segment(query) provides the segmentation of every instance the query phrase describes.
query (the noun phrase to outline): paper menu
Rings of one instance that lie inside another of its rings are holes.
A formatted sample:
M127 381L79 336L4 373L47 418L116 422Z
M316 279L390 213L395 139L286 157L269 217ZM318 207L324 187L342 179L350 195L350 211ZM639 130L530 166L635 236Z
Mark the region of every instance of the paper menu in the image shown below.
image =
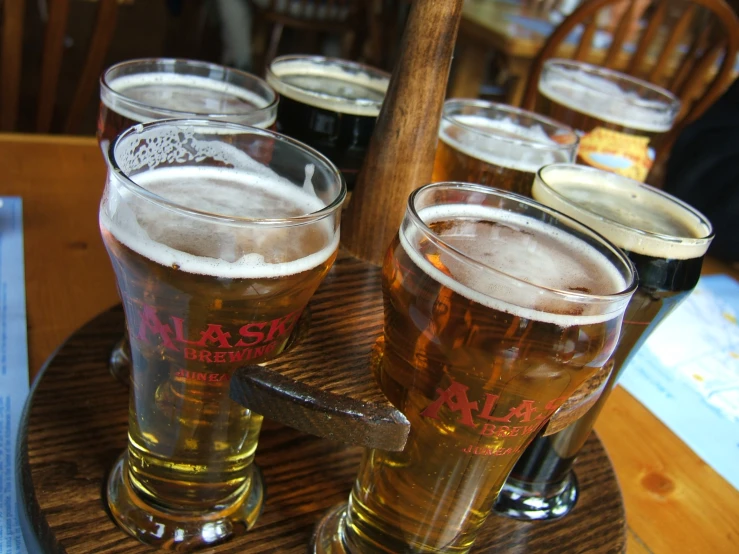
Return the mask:
M693 293L671 314L661 323L627 367L619 383L651 411L717 472L739 490L739 295L739 283L727 275L712 275L702 277Z
M17 517L15 465L16 442L21 413L29 390L25 300L22 211L21 198L3 197L0 201L0 554L20 554L26 552Z

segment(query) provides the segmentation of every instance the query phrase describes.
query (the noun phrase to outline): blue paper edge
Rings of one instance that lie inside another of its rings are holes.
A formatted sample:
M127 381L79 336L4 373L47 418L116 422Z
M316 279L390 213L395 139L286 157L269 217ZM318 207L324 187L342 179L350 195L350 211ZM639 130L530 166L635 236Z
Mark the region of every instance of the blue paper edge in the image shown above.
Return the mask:
M671 382L669 394L661 383L662 376L649 373L646 369L650 364L661 365L654 355L647 349L643 347L628 366L619 380L619 384L662 422L707 464L736 489L739 490L739 426L727 420L704 402L697 403L695 411L688 413L679 399L693 400L698 394L691 387L678 381ZM739 282L727 274L702 275L699 283L711 292L732 303L739 313ZM699 431L694 427L707 420L719 421L715 424L706 425ZM725 448L728 441L734 442L735 451Z
M0 243L2 250L2 264L0 264L0 293L4 298L3 306L6 311L5 318L13 320L17 323L6 327L6 352L0 352L0 356L5 356L7 371L5 378L10 385L10 395L11 401L10 412L11 434L10 440L11 456L11 470L16 473L19 426L26 399L29 392L29 386L26 297L22 199L18 197L0 197L3 204L0 210L8 212L2 216L12 218L12 225L2 229L2 236ZM15 486L11 498L10 518L15 521L15 530L11 529L11 536L20 547L12 550L10 554L23 554L26 549L19 522L18 491ZM10 475L10 482L16 485L15 475ZM12 288L12 294L5 295ZM0 545L0 552L3 552L3 545Z

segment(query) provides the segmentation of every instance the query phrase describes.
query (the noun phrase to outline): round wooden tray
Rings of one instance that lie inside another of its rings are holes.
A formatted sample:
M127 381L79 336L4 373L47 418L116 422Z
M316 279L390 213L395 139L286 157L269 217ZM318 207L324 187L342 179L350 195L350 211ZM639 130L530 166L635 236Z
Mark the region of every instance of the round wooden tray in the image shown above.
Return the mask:
M111 349L123 331L122 309L116 307L98 316L76 332L52 357L36 381L26 406L20 430L18 475L20 520L29 553L140 553L154 551L119 530L108 516L101 496L106 475L126 444L128 391L109 374L107 364ZM358 468L361 449L314 437L270 421L265 421L256 459L264 473L267 489L266 508L254 528L246 536L206 551L244 554L264 552L305 553L315 525L331 506L346 500ZM610 462L598 439L593 434L574 466L581 486L578 504L566 518L551 522L525 523L491 515L473 552L563 552L623 552L625 548L625 517L621 494Z

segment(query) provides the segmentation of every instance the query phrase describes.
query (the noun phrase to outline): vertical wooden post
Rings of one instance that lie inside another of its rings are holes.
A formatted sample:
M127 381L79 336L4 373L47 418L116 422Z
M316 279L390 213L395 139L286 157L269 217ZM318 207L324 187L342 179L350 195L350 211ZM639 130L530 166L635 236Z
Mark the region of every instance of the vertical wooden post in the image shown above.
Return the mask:
M463 0L414 0L410 12L402 40L400 53L363 167L342 223L342 244L354 256L378 265L382 262L387 247L399 228L410 192L424 184L430 182L441 114L454 46L460 19Z

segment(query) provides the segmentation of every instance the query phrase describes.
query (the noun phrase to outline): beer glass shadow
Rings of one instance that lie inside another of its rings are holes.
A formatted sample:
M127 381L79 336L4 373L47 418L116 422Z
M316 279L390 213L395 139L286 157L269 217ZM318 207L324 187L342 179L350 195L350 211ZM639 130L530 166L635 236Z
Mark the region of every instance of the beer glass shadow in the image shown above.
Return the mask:
M113 266L126 317L132 363L129 411L128 447L111 471L106 492L108 507L117 524L140 541L166 549L189 550L215 545L242 533L255 524L265 498L261 473L253 462L263 417L229 400L230 379L238 367L266 363L284 352L308 302L338 254L340 209L347 190L336 167L322 155L292 139L258 128L205 120L165 120L132 127L116 138L108 153L109 174L100 209L101 232Z

